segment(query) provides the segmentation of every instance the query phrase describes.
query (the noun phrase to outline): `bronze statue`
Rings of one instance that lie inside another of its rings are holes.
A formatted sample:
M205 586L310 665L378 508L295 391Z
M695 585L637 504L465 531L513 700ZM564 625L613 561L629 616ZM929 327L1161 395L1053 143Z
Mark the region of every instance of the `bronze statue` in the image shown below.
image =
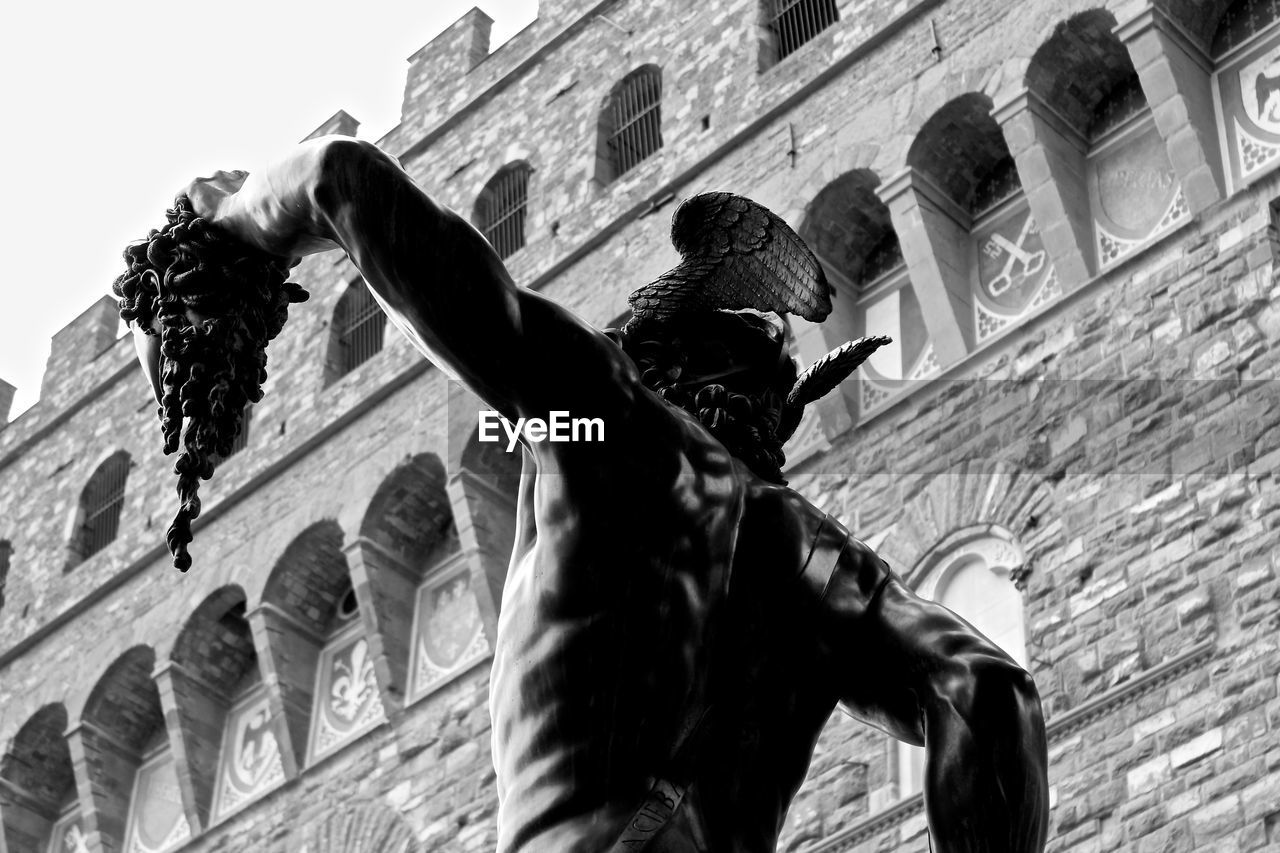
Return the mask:
M217 245L207 261L201 247L136 249L117 287L163 413L166 447L175 448L183 416L195 441L179 466L184 509L191 509L192 485L226 446L233 403L260 393L261 350L300 293L282 282L280 273L304 254L338 246L347 252L390 317L422 349L510 421L560 410L606 422L603 443L526 443L516 541L504 592L492 671L491 704L501 853L772 851L826 719L839 702L861 720L927 749L925 800L935 851L1041 851L1047 828L1046 744L1039 700L1031 679L1007 655L949 610L915 596L871 550L781 481L781 447L805 404L832 388L884 339L847 344L797 380L775 311L821 320L830 310L828 288L815 258L782 221L751 201L723 194L695 197L680 208L672 231L682 264L632 296L634 315L622 330L598 331L548 298L515 286L496 254L472 226L421 191L393 158L364 141L327 137L307 143L261 173L223 172L194 181L185 191L191 214L183 228ZM204 404L209 383L245 383L244 393L223 389L223 408ZM214 354L208 341L253 349L253 358ZM189 535L180 524L170 538L181 568ZM164 264L190 253L175 273Z

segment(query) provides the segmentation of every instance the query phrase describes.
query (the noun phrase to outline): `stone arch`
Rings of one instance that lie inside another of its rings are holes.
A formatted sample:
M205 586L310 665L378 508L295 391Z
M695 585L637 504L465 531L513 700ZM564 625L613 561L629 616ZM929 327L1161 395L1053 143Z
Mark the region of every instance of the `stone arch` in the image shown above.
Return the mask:
M36 850L43 849L60 817L76 795L75 778L65 734L68 719L65 707L60 703L52 703L37 710L21 727L0 756L0 776L6 796L0 800L0 814L3 818L3 841L9 851Z
M378 801L368 801L357 803L347 803L336 808L326 806L323 816L316 814L317 820L303 820L304 829L297 835L294 843L290 847L291 853L419 853L422 847L402 817L388 806Z
M991 116L992 104L990 97L978 92L968 92L947 102L924 122L907 152L907 166L929 179L949 201L966 211L970 209L980 188L999 170L1012 165L1009 150L999 126Z
M1022 539L1023 531L1050 527L1049 518L1056 513L1053 488L1037 474L999 460L971 460L921 482L919 489L904 504L890 532L878 548L881 555L902 574L906 582L913 584L923 579L934 566L930 556L942 554L976 535L994 535ZM1039 540L1037 547L1042 548L1046 543ZM1034 562L1034 552L1027 555Z
M209 594L192 612L174 642L168 663L158 668L156 678L176 723L173 741L179 783L195 807L200 826L210 825L222 742L228 715L233 703L263 683L253 638L246 616L246 596L242 588L235 584L224 586Z
M877 274L873 262L878 255L896 255L900 260L901 251L888 208L874 191L880 183L880 177L869 169L853 169L826 184L806 206L803 220L798 232L806 243L849 292L854 293Z
M107 849L123 849L128 841L126 832L134 822L144 825L160 837L177 838L190 833L192 813L184 795L176 796L171 792L180 791L159 691L152 675L156 660L153 648L139 644L119 655L94 685L79 716L67 734L74 767L84 766L86 778L79 782L84 831L91 849L97 844Z
M374 493L360 521L357 536L347 550L368 631L372 662L391 702L403 704L413 691L411 664L419 650L413 639L424 589L445 572L452 577L459 565L460 541L445 466L434 453L420 453L405 459L387 474ZM453 427L460 419L452 416L448 421Z
M1027 90L1058 111L1069 127L1083 131L1093 125L1100 109L1119 88L1137 84L1137 74L1132 61L1120 40L1113 32L1116 26L1115 17L1106 9L1097 8L1078 13L1056 25L1052 34L1034 53L1024 78Z
M313 523L293 538L275 563L262 590L260 603L247 614L261 654L262 679L277 686L278 693L268 693L272 717L282 717L285 725L279 734L285 742L285 775L290 775L307 762L306 750L316 701L316 677L326 643L338 619L341 600L356 585L344 549L344 533L336 521L328 519Z
M1201 48L1207 51L1213 48L1215 39L1224 18L1233 5L1244 5L1238 0L1157 0L1157 4L1168 17L1194 38Z
M456 529L446 489L447 478L444 465L434 453L421 453L407 459L390 472L376 490L360 523L358 535L420 570L447 551L456 549Z

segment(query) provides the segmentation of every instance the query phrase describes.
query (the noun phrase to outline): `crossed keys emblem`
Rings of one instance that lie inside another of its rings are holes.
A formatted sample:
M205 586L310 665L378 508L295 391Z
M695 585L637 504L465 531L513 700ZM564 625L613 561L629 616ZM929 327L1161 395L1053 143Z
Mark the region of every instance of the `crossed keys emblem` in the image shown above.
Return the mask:
M1029 212L1015 241L1011 241L998 232L991 234L983 246L983 252L994 260L998 260L1004 254L1005 260L1002 270L985 285L992 297L999 297L1013 286L1014 267L1017 262L1021 264L1020 277L1026 278L1040 271L1045 264L1045 253L1043 249L1033 252L1028 251L1024 248L1027 238L1036 231L1033 218Z

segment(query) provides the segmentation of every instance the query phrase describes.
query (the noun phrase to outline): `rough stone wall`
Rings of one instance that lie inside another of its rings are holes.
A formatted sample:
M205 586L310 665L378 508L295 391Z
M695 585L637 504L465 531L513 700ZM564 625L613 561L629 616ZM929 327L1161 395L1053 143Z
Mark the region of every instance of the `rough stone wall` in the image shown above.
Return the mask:
M1220 202L1105 275L1094 278L851 431L828 436L833 446L792 473L793 485L869 539L906 575L953 532L991 524L1010 532L1027 554L1024 600L1029 659L1051 723L1052 851L1258 849L1280 844L1280 663L1276 531L1280 523L1280 402L1273 382L1280 360L1272 203L1280 194L1275 176ZM628 292L675 262L665 234L675 198L718 187L754 196L798 224L818 192L852 168L872 169L883 182L903 168L916 133L943 103L971 91L997 103L1018 88L1029 61L1060 21L1100 3L840 2L840 21L779 65L759 71L759 8L748 0L641 2L548 2L540 19L495 53L476 61L482 19L473 14L411 59L403 124L382 141L426 188L468 217L481 187L502 165L521 158L532 164L527 246L508 261L513 273L602 326L621 313ZM92 310L90 333L55 348L40 404L0 433L0 538L13 544L0 619L0 743L6 751L32 716L59 705L74 729L103 673L138 645L165 662L192 612L227 585L238 584L253 612L280 557L305 529L329 521L352 548L380 487L405 459L428 452L449 463L446 379L390 332L383 352L330 385L324 381L333 310L355 270L335 254L311 257L295 273L312 294L271 348L266 399L254 409L251 443L204 486L206 509L187 576L169 569L162 536L175 503L169 462L158 457L154 404L135 371L130 341L114 342ZM416 704L387 703L389 720L185 844L182 850L296 850L336 819L335 803L360 808L361 838L395 838L406 827L423 850L492 850L496 804L489 753L486 664L479 665ZM837 713L823 735L779 849L927 850L919 798L898 801L895 751L886 738ZM663 149L607 187L593 180L598 113L613 82L646 62L663 67ZM118 540L66 573L67 524L84 483L100 461L121 448L134 459ZM459 526L486 530L506 516L489 508ZM267 685L310 684L310 671L286 672ZM1136 3L1104 4L1122 22ZM944 58L934 61L930 20L938 31Z

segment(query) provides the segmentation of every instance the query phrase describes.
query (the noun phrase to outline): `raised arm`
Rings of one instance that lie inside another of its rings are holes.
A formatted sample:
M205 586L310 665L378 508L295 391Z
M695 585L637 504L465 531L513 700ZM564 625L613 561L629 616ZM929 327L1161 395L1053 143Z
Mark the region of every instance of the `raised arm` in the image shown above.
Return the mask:
M621 416L630 402L632 382L618 383L618 371L633 372L609 340L563 307L515 285L492 247L472 225L424 193L394 159L367 142L343 137L330 137L305 143L284 160L238 180L201 179L187 189L196 210L249 243L277 255L296 257L336 246L347 252L394 323L430 358L461 379L486 402L508 416L543 415L551 409L593 409L593 416Z

